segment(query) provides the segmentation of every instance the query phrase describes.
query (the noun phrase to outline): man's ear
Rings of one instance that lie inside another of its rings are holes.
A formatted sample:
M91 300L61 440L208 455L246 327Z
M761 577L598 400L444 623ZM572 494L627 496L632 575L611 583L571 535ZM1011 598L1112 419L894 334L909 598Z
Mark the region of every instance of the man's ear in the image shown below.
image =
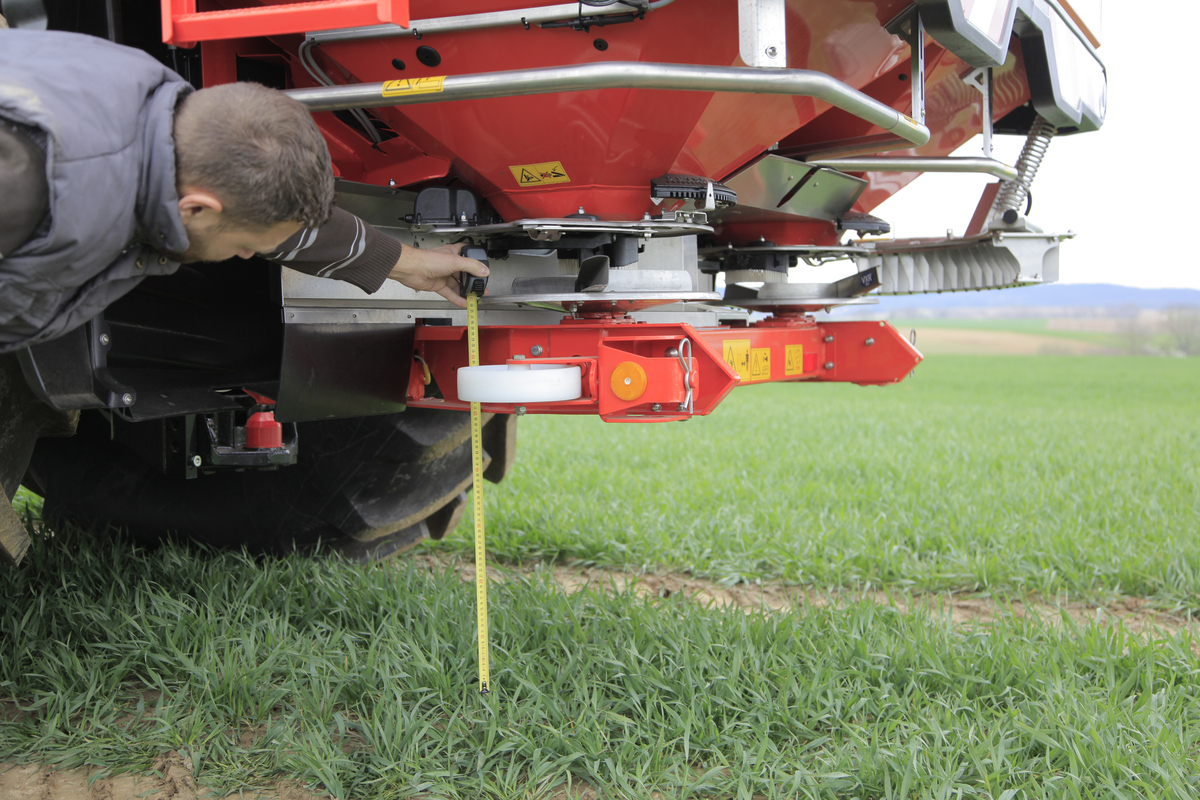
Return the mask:
M207 210L219 216L223 211L223 206L220 200L211 192L193 187L181 187L178 205L181 215L185 222L192 220Z

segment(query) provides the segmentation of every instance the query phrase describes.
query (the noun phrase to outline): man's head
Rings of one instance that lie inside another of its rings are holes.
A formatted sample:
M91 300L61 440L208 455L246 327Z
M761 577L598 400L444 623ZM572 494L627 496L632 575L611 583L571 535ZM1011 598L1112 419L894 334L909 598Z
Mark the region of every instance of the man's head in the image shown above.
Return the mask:
M204 89L188 95L177 109L174 122L177 185L180 212L188 232L189 249L179 256L182 261L213 261L272 250L302 227L323 225L331 213L334 196L332 168L326 144L305 106L278 91L253 83L233 83Z

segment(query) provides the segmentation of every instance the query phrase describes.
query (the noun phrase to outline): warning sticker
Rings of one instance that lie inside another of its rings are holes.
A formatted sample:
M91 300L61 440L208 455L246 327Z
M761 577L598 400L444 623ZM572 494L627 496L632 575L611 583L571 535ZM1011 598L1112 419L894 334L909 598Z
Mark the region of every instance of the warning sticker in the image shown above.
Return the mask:
M434 93L439 93L443 91L443 85L446 76L430 77L387 81L382 84L382 97L390 97Z
M785 376L800 375L804 373L803 362L804 349L802 344L785 345Z
M751 374L750 379L755 381L762 380L770 380L771 376L770 353L770 348L756 348L751 350Z
M742 380L751 380L751 349L749 340L724 340L723 345L723 358L738 374Z
M536 186L565 183L571 182L560 161L552 161L533 164L509 166L510 171L521 187Z

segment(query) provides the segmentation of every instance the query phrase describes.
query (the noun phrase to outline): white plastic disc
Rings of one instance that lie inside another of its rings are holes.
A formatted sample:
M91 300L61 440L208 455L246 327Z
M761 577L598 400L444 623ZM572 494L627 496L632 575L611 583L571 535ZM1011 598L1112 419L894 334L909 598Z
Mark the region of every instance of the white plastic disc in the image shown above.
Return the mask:
M558 401L578 399L582 393L581 370L579 366L556 364L508 364L459 368L457 372L458 397L461 401L492 403L529 403Z

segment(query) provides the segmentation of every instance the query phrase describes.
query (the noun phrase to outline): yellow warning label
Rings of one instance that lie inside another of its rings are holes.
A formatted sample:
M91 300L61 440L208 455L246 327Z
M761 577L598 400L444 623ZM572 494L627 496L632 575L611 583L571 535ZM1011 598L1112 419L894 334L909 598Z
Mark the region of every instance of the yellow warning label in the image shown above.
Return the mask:
M785 345L785 376L799 375L803 374L803 359L804 349L802 344Z
M394 80L384 82L382 88L382 97L390 97L434 93L439 93L443 91L443 85L446 76L436 76L421 78Z
M724 340L723 345L723 358L738 374L742 380L751 380L750 340Z
M560 161L553 161L534 164L508 166L520 186L536 186L565 183L571 182Z
M770 353L770 348L756 348L751 350L751 380L770 380L771 376Z

